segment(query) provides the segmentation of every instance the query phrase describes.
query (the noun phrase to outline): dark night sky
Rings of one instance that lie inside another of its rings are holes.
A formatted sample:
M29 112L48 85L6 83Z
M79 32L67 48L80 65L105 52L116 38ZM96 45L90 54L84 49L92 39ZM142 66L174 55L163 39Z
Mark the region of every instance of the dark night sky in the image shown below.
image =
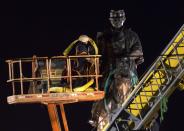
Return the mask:
M184 7L182 2L178 0L169 1L165 0L166 1L132 0L104 0L78 1L73 2L72 1L50 2L10 2L2 3L0 9L1 14L0 19L0 30L1 34L0 39L1 46L0 51L0 121L0 131L51 131L51 128L46 108L45 106L39 104L17 105L8 105L6 101L7 96L11 95L11 87L5 82L8 78L8 69L5 60L8 59L20 57L31 57L34 53L38 56L51 56L60 55L67 45L77 38L80 34L85 34L95 39L96 32L103 30L106 25L108 25L108 17L110 9L125 9L127 19L126 24L132 28L136 32L137 32L141 40L144 52L145 62L139 68L139 73L140 75L147 70L150 65L157 57L184 23ZM169 110L165 115L165 119L161 126L161 131L178 131L182 129L183 125L182 118L184 118L183 108L184 93L177 90L171 95L168 105ZM65 109L68 120L69 129L72 131L90 131L91 127L87 123L88 118L89 120L90 114L91 102L86 102L80 103L66 105Z

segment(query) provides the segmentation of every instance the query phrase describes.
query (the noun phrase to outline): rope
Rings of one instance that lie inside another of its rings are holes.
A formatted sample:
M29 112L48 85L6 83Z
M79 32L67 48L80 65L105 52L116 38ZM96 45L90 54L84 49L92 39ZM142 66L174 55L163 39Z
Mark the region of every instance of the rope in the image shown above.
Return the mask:
M130 71L131 81L131 87L134 87L138 82L138 78L136 74L132 71Z
M160 102L160 110L161 116L160 117L160 121L161 123L164 119L164 113L167 112L168 108L167 106L168 100L168 98L164 97L163 96Z
M105 93L107 93L110 82L111 78L110 80L111 76L115 73L115 70L112 71L111 70L105 82L104 89Z
M115 72L115 70L114 70L110 71L110 72L105 82L104 88L105 94L107 94L109 87L110 82L111 84L111 78L113 77L111 77ZM104 102L105 108L109 115L109 111L107 106L107 102L106 98L104 98Z

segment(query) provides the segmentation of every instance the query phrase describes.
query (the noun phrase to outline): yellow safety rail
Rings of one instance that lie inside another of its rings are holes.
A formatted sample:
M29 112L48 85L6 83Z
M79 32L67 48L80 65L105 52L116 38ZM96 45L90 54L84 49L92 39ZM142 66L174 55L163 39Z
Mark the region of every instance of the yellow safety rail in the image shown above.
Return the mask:
M161 88L164 83L167 82L166 73L161 65L162 65L161 62L159 62L157 63L158 67L156 67L158 70L151 71L148 76L144 83L146 84L140 93L140 95L138 95L130 105L129 107L129 111L135 116L137 116L140 112L140 110L144 108L148 103L152 97L153 96L154 96L157 91L158 93L159 88ZM168 49L161 58L164 63L164 64L168 66L168 68L172 68L173 70L179 66L181 61L183 61L184 57L184 38L183 40L184 31L181 31L174 41L173 42L169 47ZM136 103L141 103L139 104L134 104ZM150 97L145 97L148 96ZM138 111L137 109L138 107Z

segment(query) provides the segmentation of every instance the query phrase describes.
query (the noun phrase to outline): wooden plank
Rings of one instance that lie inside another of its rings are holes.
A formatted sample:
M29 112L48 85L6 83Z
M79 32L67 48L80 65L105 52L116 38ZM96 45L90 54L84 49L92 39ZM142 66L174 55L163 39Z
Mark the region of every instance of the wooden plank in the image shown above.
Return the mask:
M37 94L31 94L19 95L15 95L7 97L7 100L9 104L27 103L69 103L73 102L88 101L94 101L98 100L103 99L104 95L104 91L95 91L91 92L80 92L62 93L55 93Z
M61 128L59 119L57 109L56 104L50 104L50 102L47 106L50 119L51 124L53 131L61 131Z

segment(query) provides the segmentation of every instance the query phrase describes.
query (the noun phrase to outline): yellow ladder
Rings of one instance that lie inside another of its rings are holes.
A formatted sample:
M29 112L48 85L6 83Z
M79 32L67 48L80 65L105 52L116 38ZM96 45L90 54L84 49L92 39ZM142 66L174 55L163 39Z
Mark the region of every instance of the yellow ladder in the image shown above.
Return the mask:
M103 131L110 130L115 127L117 130L121 130L123 124L127 126L131 130L139 130L152 119L153 119L156 112L158 112L159 108L160 108L159 104L162 98L165 97L169 97L176 88L177 87L184 88L183 84L184 78L184 24L175 36L152 65L144 76L139 83L134 89L130 95L127 99L122 105L121 109L118 110L116 114L112 114L109 122L106 123L102 129Z

